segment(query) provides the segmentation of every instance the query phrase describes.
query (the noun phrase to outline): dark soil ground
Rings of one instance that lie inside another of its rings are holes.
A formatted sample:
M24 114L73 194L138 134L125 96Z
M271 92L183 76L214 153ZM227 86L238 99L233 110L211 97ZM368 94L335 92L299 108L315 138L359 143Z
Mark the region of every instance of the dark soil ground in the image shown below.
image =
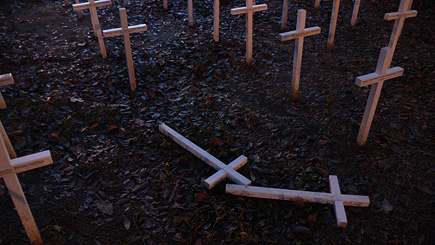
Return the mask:
M299 101L289 99L294 41L279 42L282 1L272 0L256 3L268 3L269 9L254 15L254 63L252 67L245 66L245 16L231 16L229 9L246 5L244 1L221 0L221 23L220 42L214 43L212 34L212 0L196 1L194 7L195 27L188 27L187 1L170 0L167 12L160 0L113 0L112 6L98 8L102 29L120 27L118 7L126 7L130 25L146 23L149 31L131 35L138 89L130 92L122 37L105 38L109 58L102 60L97 41L92 32L89 12L80 20L70 6L59 0L1 0L0 5L0 74L13 73L15 85L0 88L8 107L0 112L0 117L19 156L50 149L54 161L52 165L20 174L19 178L45 244L168 244L177 243L200 244L218 243L361 244L433 244L435 224L434 208L434 88L435 3L431 0L414 0L413 9L418 11L418 17L407 19L391 65L405 68L404 76L385 82L366 146L360 148L355 142L369 90L355 85L355 77L375 71L380 49L387 46L394 22L383 20L384 13L398 11L399 0L362 1L357 26L350 26L353 1L342 1L333 51L327 51L326 44L332 2L322 2L319 10L314 10L314 1L290 1L287 31L295 29L297 9L307 9L307 27L321 26L322 34L305 38ZM216 171L159 132L158 124L165 123L227 164L242 154L248 157L248 163L238 171L253 181L251 185L323 192L329 192L328 175L338 175L342 193L370 196L369 208L346 208L349 223L346 228L337 228L333 206L307 203L237 197L225 193L225 181L208 191L201 182ZM3 182L0 182L0 244L28 244L28 239Z

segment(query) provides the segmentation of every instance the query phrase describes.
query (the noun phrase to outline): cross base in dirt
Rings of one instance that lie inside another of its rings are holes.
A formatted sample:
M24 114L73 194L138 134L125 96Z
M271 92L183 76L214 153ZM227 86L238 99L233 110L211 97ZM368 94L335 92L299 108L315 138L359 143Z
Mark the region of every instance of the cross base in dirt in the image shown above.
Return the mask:
M100 24L96 8L112 4L111 0L101 0L99 1L89 0L89 2L76 4L73 4L73 9L76 11L85 10L83 9L88 9L90 10L92 25L94 33L94 34L98 39L99 44L102 55L103 58L107 58L106 48L105 47Z
M247 159L244 155L240 156L229 164L227 165L222 162L213 156L190 141L166 125L162 123L159 127L160 132L166 135L171 137L174 141L187 150L202 160L209 165L219 171L210 177L205 180L204 183L208 189L212 188L221 181L226 178L229 178L235 182L241 185L247 185L251 184L251 181L236 171L247 163Z
M11 73L6 74L0 75L0 86L4 86L14 84L14 82L13 77ZM7 106L5 101L0 91L0 109L5 109Z
M132 26L128 26L127 15L125 8L120 8L121 22L122 27L108 30L104 30L103 32L106 37L110 37L122 35L124 36L124 41L126 57L128 67L128 71L131 88L133 92L136 88L136 84L134 68L132 57L131 44L130 38L129 34L140 32L147 31L147 25L143 24Z
M304 37L314 35L320 34L321 28L319 27L313 27L305 29L306 11L302 9L298 10L297 23L296 30L294 31L279 34L281 41L292 40L290 39L295 39L295 46L293 66L292 76L291 95L291 99L296 100L298 97L299 85L300 79L300 75L302 59L303 45Z
M0 142L0 178L3 178L18 213L28 236L32 244L42 244L42 239L26 199L17 176L18 173L48 165L53 163L51 156L49 151L46 151L22 157L11 159L11 157L15 157L15 153L11 147L10 141L6 134L2 124L0 123L0 129L1 133ZM8 153L12 151L13 155Z
M246 60L248 65L252 65L253 59L252 60L253 38L253 15L255 12L268 10L266 9L268 8L267 4L255 5L253 5L253 0L246 0L246 7L242 7L236 8L231 9L231 15L247 14L246 27Z
M390 48L385 47L381 49L381 50L377 65L376 72L361 76L356 78L356 84L361 87L371 85L370 93L368 99L359 131L357 139L357 145L363 146L366 142L377 105L380 95L384 81L390 79L401 76L404 70L400 67L396 67L388 69L391 64L394 51Z
M337 227L346 227L347 223L347 219L344 207L345 206L368 207L370 203L369 197L367 196L351 195L341 194L337 177L332 174L329 179L331 193L327 193L304 191L273 188L247 186L228 184L226 186L226 192L235 195L260 198L281 200L298 201L309 202L334 205L334 208L337 220Z

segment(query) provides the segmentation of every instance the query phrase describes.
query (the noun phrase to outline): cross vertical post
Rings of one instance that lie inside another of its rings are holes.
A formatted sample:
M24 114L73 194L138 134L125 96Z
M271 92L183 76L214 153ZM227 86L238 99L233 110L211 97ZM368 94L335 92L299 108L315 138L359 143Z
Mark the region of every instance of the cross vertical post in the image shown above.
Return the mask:
M328 39L327 44L327 49L332 51L333 47L335 34L337 21L338 17L339 10L340 0L333 0L333 4L331 18L329 29Z
M337 220L337 226L340 227L346 227L347 225L347 220L346 213L344 207L343 201L341 200L334 200L334 208ZM330 193L337 195L341 195L341 193L338 181L337 176L331 175L329 177Z
M352 16L351 21L351 25L354 26L355 26L359 10L360 5L360 1L362 0L354 0L354 7Z
M286 29L288 14L288 0L283 0L283 8L282 15L281 26L281 30L285 30Z
M320 0L315 0L315 9L318 10L320 5Z
M214 24L213 28L214 34L214 41L217 42L219 41L219 27L220 9L219 11L220 5L220 0L214 0Z
M296 31L293 31L279 34L281 41L285 41L295 39L295 47L293 65L292 75L291 96L291 100L297 100L298 96L300 77L300 73L302 61L302 57L304 37L314 35L320 34L321 28L317 26L305 29L306 11L302 9L298 10Z
M0 75L0 86L4 86L14 84L14 80L12 75L13 74L10 73L6 74ZM1 93L0 94L0 109L4 109L7 108L7 105Z
M399 67L389 68L391 64L393 55L393 49L385 47L381 49L381 50L376 69L376 72L361 76L356 78L356 84L361 87L371 85L370 91L367 103L365 109L362 121L360 127L357 139L357 145L363 146L366 142L377 105L380 95L384 81L390 79L401 76L404 70Z
M263 11L267 10L267 4L255 5L253 5L253 0L246 0L246 7L235 8L231 9L231 14L234 15L243 14L247 14L246 27L246 60L248 65L252 65L253 61L252 57L253 41L253 14L254 12Z
M81 10L77 10L78 18L81 19L83 18L83 15ZM80 0L75 0L75 3L78 4L80 3Z
M397 43L402 31L404 24L405 19L408 18L417 16L417 11L411 10L412 0L401 0L401 1L398 12L391 13L387 13L384 15L384 19L387 20L392 20L394 19L395 21L392 33L390 39L388 47L392 49L394 54Z
M122 27L102 31L106 37L111 37L121 35L123 35L124 39L125 50L128 69L129 79L132 91L136 90L136 84L134 68L132 57L130 34L140 32L147 31L147 25L143 24L132 26L128 26L127 15L125 8L120 8L121 23Z
M188 12L189 26L193 26L193 0L188 0Z
M163 0L163 5L165 10L169 9L168 8L168 4L167 0Z

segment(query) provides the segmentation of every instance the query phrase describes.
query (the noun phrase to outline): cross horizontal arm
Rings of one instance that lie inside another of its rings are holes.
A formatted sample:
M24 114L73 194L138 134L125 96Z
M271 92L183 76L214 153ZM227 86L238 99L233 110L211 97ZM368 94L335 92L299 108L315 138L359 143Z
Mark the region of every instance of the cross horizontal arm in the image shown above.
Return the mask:
M246 13L253 12L264 11L268 9L268 8L267 4L259 4L261 5L256 5L251 8L242 7L236 8L231 9L231 14L234 15L244 14Z
M95 1L94 4L92 4L88 2L84 3L74 4L72 5L74 10L76 11L78 10L82 10L87 9L91 7L99 7L103 6L110 5L112 4L111 0L101 0L99 1Z
M50 152L49 150L29 155L26 156L13 159L10 161L11 165L12 166L0 169L0 177L15 173L19 173L38 168L44 166L49 165L53 163Z
M395 12L391 13L387 13L384 15L384 19L387 20L393 20L403 18L407 18L416 17L418 13L418 12L414 10L409 10L411 11L406 11L405 13Z
M375 72L376 73L371 73L366 75L360 76L356 78L356 85L360 86L361 87L366 86L383 81L402 76L404 69L400 67L395 67L387 70L387 72L385 75L381 75Z
M209 189L213 188L214 186L229 175L231 179L237 183L245 185L250 185L251 181L245 177L242 178L238 176L235 177L239 177L236 179L231 176L238 172L236 172L236 171L247 163L247 159L244 155L240 156L229 164L224 168L220 170L205 180L204 182Z
M316 26L317 27L313 27L307 28L303 31L299 32L295 30L296 31L293 31L282 33L279 34L280 37L280 41L285 41L302 37L320 34L321 30L321 28Z
M2 86L9 85L14 83L14 81L13 77L11 73L6 74L0 75L0 86Z
M303 191L261 187L247 186L228 184L226 186L226 192L231 194L243 196L252 197L272 199L281 200L300 201L317 203L326 204L333 204L337 200L342 200L344 205L349 206L368 207L370 203L369 197L367 196L352 195L336 194L316 192Z
M122 35L126 34L130 34L140 32L147 31L147 25L145 24L141 24L139 25L131 26L126 30L122 28L116 28L107 30L103 30L103 33L105 37L110 37Z

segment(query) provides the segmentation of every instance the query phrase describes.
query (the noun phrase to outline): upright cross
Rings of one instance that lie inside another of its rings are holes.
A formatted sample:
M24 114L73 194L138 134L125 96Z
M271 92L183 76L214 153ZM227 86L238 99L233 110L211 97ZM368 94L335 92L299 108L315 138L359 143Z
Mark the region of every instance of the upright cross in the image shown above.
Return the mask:
M329 176L330 189L331 193L327 193L304 191L283 189L247 186L228 184L226 186L226 192L235 195L260 198L280 200L299 201L334 205L337 221L337 227L346 227L347 223L346 212L345 214L344 206L368 207L370 203L369 196L349 195L341 194L337 177L333 175Z
M338 16L339 10L340 0L333 0L333 4L331 18L329 29L328 39L327 44L327 48L328 50L332 50L333 48L334 39L335 35L336 27Z
M248 65L252 65L253 59L252 59L253 37L253 16L254 12L263 11L267 10L267 4L255 5L253 5L253 0L246 0L246 7L235 8L231 9L231 14L234 15L243 14L247 14L246 31L246 60Z
M285 41L295 39L295 47L294 56L292 77L291 96L292 99L295 100L298 98L299 85L300 77L300 72L301 68L303 47L304 37L314 35L320 34L321 28L317 26L305 29L306 11L302 9L298 10L297 22L297 26L295 31L288 32L279 34L281 41Z
M391 64L393 55L393 49L385 47L381 49L381 50L376 69L376 72L361 76L356 78L356 84L361 87L364 86L372 85L370 91L369 97L366 106L357 139L357 145L363 146L366 142L371 125L377 105L380 95L384 81L397 77L401 76L404 70L400 67L389 68Z
M14 84L14 82L13 77L11 73L6 74L0 75L0 86L4 86ZM5 109L7 106L5 101L0 91L0 109Z
M136 84L134 68L132 57L131 44L130 38L129 34L134 33L140 32L147 31L147 25L143 24L132 26L128 26L126 8L120 8L121 22L122 27L108 30L104 30L103 32L106 37L110 37L122 35L124 36L124 41L126 57L127 61L129 78L132 92L136 89Z
M106 48L105 47L100 24L96 8L99 7L103 6L110 5L112 4L111 0L98 0L100 1L89 0L89 2L76 4L73 4L73 9L77 11L81 10L88 9L90 10L91 18L94 34L98 39L99 44L102 55L103 58L107 58Z
M214 41L217 42L219 41L219 15L220 15L219 11L220 5L219 0L214 0L214 24L213 28L214 34Z
M188 14L189 22L189 26L193 26L193 0L188 0Z
M405 19L408 18L417 16L417 11L413 10L411 10L412 0L401 0L401 1L398 12L388 13L385 14L384 17L385 20L395 20L395 21L392 33L390 39L388 47L392 49L394 54L397 43L403 28Z
M159 130L164 134L171 137L174 141L184 148L189 151L209 165L219 171L208 178L204 182L207 188L211 189L212 188L221 181L226 178L230 178L235 182L242 185L247 185L251 184L251 181L236 171L247 163L247 159L244 155L240 156L229 164L227 165L222 162L190 141L166 125L162 123L159 127Z
M25 171L52 164L52 159L49 151L46 151L18 158L12 159L10 157L15 157L15 153L5 132L3 126L0 121L0 129L1 133L0 142L0 178L3 178L12 199L28 236L32 244L42 244L42 239L26 199L17 176L17 174ZM11 150L13 154L8 154Z

